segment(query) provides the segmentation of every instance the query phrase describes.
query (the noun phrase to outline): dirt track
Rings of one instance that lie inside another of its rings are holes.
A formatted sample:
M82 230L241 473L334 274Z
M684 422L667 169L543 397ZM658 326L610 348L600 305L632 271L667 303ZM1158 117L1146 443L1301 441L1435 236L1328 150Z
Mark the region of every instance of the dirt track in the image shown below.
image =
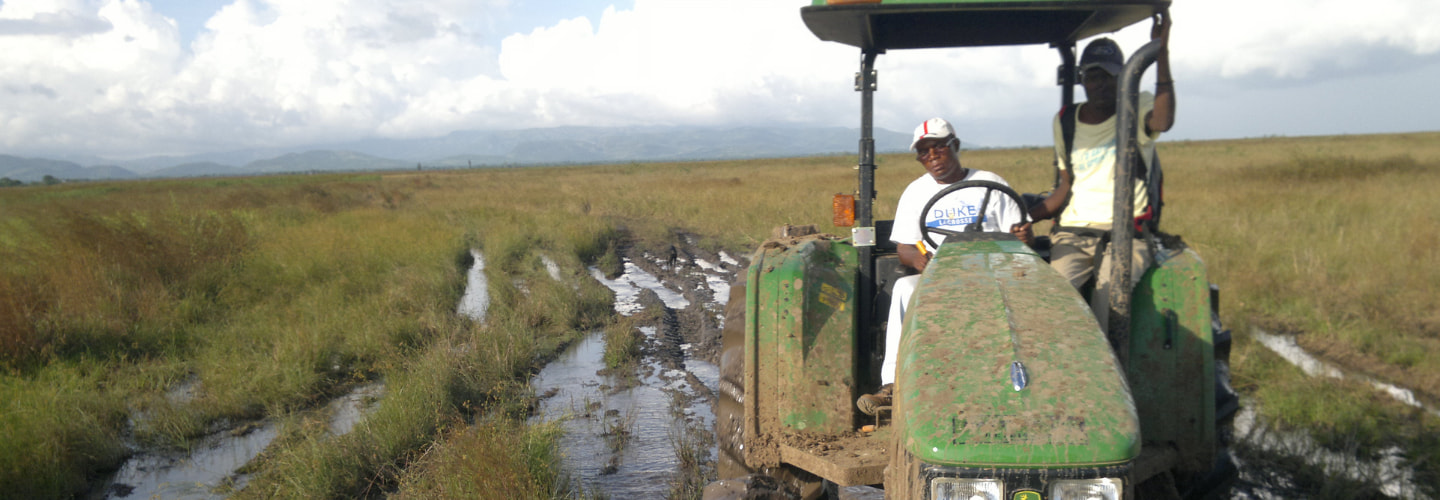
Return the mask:
M719 361L721 316L727 297L719 296L707 281L707 277L722 276L726 286L743 272L748 263L748 256L727 254L723 256L692 245L671 245L671 255L658 256L649 254L634 245L622 249L625 258L638 267L659 279L668 288L678 292L692 305L680 310L668 308L656 343L650 346L653 350L646 353L656 356L669 367L675 367L687 357L715 364ZM659 300L652 294L642 294L642 306L650 307L657 305L651 300ZM693 240L690 236L682 235L680 239ZM687 349L681 349L681 345L688 345Z

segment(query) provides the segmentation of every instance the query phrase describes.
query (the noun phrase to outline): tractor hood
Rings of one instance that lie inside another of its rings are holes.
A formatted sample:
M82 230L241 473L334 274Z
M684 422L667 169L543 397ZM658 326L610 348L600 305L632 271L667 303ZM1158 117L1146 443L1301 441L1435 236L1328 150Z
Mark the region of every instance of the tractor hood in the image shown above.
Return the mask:
M1117 360L1088 306L1067 280L1023 244L1004 234L998 237L945 242L922 276L906 315L905 331L899 353L896 391L897 423L904 450L928 464L959 466L1093 466L1122 463L1139 456L1140 428L1133 400Z

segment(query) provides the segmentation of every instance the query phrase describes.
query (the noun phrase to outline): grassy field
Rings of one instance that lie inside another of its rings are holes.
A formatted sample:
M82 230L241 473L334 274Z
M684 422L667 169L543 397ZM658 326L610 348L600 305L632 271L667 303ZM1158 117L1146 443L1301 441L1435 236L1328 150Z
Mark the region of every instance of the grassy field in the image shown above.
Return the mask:
M819 224L822 230L849 235L829 225L830 195L855 191L854 156L770 160L71 184L0 189L0 491L26 498L75 494L99 471L119 466L129 443L177 448L235 422L271 417L282 424L281 436L252 468L257 475L239 496L342 497L382 491L417 497L470 497L481 490L515 498L547 498L575 494L556 467L552 427L525 427L528 373L566 341L614 322L608 291L587 277L585 265L614 265L621 238L664 249L680 230L702 236L701 246L747 255L777 224ZM1234 381L1276 424L1309 431L1336 449L1367 455L1397 442L1411 448L1424 484L1440 480L1437 419L1381 397L1363 385L1308 378L1243 335L1250 327L1299 334L1303 346L1353 370L1417 390L1424 400L1440 401L1440 315L1431 305L1439 294L1440 200L1427 192L1440 182L1440 133L1162 143L1167 178L1164 230L1182 235L1205 259L1223 294L1222 315L1237 332ZM1044 191L1052 182L1048 148L965 151L963 164L999 173L1020 191ZM386 382L385 402L351 434L330 438L312 413L327 398L372 379ZM492 304L482 324L455 315L471 247L485 252ZM889 218L903 186L923 172L908 154L879 157L877 217ZM558 262L566 279L550 279L539 256ZM175 398L170 390L193 382L194 399Z

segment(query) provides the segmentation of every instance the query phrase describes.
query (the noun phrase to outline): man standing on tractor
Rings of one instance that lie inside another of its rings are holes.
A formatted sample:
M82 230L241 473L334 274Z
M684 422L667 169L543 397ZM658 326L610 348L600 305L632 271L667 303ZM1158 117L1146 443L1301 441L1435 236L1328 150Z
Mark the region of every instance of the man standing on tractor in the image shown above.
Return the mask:
M1112 225L1117 150L1116 145L1117 76L1125 64L1123 53L1113 40L1102 38L1091 41L1084 49L1079 64L1078 75L1088 100L1060 111L1053 122L1058 183L1044 201L1030 208L1030 216L1034 221L1057 217L1051 236L1051 265L1080 290L1094 277L1096 282L1091 297L1091 305L1101 323L1105 325L1108 297L1105 291L1110 277L1110 261L1102 261L1097 275L1095 261L1102 258ZM1155 93L1140 93L1138 109L1144 131L1136 134L1142 162L1134 171L1143 172L1143 166L1154 164L1156 138L1174 125L1176 100L1168 56L1168 41L1171 24L1167 11L1155 15L1151 38L1162 43L1156 59L1157 77ZM1131 287L1136 285L1154 261L1146 238L1135 238L1133 245ZM1142 220L1153 215L1146 180L1142 174L1134 180L1136 226Z
M950 123L940 118L932 118L917 126L914 132L911 149L916 151L916 159L927 172L908 185L899 199L890 240L897 244L897 254L902 265L917 272L925 269L936 249L924 242L919 224L921 211L930 199L951 184L963 181L989 181L1009 186L1002 178L991 172L965 168L959 161L960 142ZM1027 245L1034 242L1030 224L1021 224L1021 209L1007 196L988 197L984 189L961 189L937 201L925 217L925 225L962 231L976 222L984 232L1003 232L1006 228ZM886 333L885 356L881 371L882 387L877 393L864 395L857 399L857 407L864 413L873 415L882 407L889 406L896 373L896 354L899 348L905 309L919 280L918 273L898 279L894 285Z

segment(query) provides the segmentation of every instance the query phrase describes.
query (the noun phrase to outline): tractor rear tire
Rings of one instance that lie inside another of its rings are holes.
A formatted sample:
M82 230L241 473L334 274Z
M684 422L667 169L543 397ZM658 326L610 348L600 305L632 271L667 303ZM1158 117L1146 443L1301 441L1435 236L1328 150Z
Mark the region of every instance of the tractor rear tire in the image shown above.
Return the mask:
M745 360L746 276L740 275L731 285L722 328L722 349L720 357L719 395L715 410L715 433L717 441L717 474L719 479L741 478L753 474L760 474L776 478L796 499L815 500L828 497L823 478L787 464L774 467L750 468L746 463L744 398L755 396L745 392L744 378Z
M717 471L719 479L726 479L743 477L753 472L745 464L744 439L744 378L745 278L742 274L731 285L729 299L725 308L724 322L722 326L722 347L720 358L719 396L715 408L716 419L717 457Z
M1175 477L1180 496L1186 500L1203 500L1229 498L1231 488L1239 473L1229 450L1233 437L1233 421L1239 407L1239 399L1232 386L1229 368L1232 333L1223 327L1218 308L1219 288L1211 285L1211 310L1213 349L1213 357L1215 369L1215 397L1216 453L1210 470L1202 474L1192 474Z

